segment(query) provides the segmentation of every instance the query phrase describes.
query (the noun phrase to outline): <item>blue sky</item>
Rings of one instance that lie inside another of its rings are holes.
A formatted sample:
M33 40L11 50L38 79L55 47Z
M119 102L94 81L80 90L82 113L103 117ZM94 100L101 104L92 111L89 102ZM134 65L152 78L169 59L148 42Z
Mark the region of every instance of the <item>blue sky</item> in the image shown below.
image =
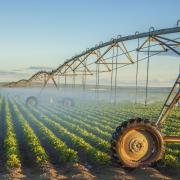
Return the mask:
M156 29L176 26L176 22L180 17L179 9L180 5L180 0L153 0L149 1L141 0L75 0L20 0L0 0L0 63L0 73L1 77L0 81L10 80L13 79L21 79L22 76L26 77L32 73L38 70L38 67L43 67L54 68L73 55L83 51L88 47L93 46L100 41L107 41L112 37L116 37L118 34L125 35L133 34L137 30L141 32L148 31L149 27L153 25ZM177 60L173 67L178 65ZM170 65L165 63L164 66L168 67ZM172 73L173 78L174 73Z

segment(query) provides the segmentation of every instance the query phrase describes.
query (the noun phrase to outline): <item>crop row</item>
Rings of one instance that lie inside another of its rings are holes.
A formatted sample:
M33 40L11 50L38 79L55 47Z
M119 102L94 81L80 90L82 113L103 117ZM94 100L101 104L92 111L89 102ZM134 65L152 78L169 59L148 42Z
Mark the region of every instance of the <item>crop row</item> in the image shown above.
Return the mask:
M82 128L76 123L73 122L72 119L67 120L66 118L62 118L59 116L53 113L52 112L50 108L39 108L41 112L45 113L44 114L58 123L59 123L70 131L86 140L88 143L92 144L92 145L100 150L107 152L109 152L110 148L110 146L109 142L102 139L98 137L92 133ZM56 113L58 113L57 111ZM81 121L80 119L79 121Z
M14 102L14 107L17 111L17 108L19 108L18 112L20 116L26 115L26 119L28 119L28 123L29 122L33 123L37 127L39 132L43 135L44 140L50 143L52 147L56 150L58 156L59 162L77 162L78 160L77 152L67 147L67 146L62 140L55 136L55 135L51 130L44 126L44 124L42 123L34 117L30 111L27 110L29 109L22 107L24 106L17 105L16 106ZM23 115L20 114L23 113Z
M16 104L12 99L11 102L12 108L13 110L14 116L18 122L21 128L23 134L22 134L26 141L35 159L36 163L40 166L42 166L48 163L48 157L44 149L41 145L39 140L33 130L29 125L25 118L23 117L18 108Z
M5 154L6 160L6 165L8 168L17 167L21 167L21 164L19 151L17 142L16 135L14 131L13 123L11 114L9 108L9 104L7 99L6 97L4 101L5 105L5 115L6 129L6 133L4 143Z
M97 126L90 124L92 125L90 125L88 120L85 120L85 119L80 116L82 115L73 115L73 113L70 113L70 111L67 112L67 111L63 109L63 107L59 109L59 112L58 109L54 108L51 107L50 109L52 113L53 114L54 114L60 117L76 124L78 124L78 126L96 135L96 136L101 138L105 140L109 140L111 136L111 134L105 131L104 131L98 127L95 127ZM43 108L45 108L44 106Z
M82 138L69 131L64 126L59 123L56 122L44 114L42 116L42 113L34 108L32 107L31 109L33 113L37 116L39 121L40 121L49 128L53 130L56 133L71 147L79 152L79 156L83 157L85 159L89 162L93 164L106 165L110 162L110 158L108 154L103 152L92 146L88 143ZM26 113L30 116L31 115L35 120L35 115L34 117L30 111L29 113L26 109Z

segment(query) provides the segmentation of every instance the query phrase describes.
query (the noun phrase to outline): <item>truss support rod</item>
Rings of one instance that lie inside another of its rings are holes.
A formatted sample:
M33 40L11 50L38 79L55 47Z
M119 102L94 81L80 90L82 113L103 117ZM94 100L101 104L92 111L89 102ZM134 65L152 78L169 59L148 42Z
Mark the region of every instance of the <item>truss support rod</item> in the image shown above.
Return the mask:
M55 77L51 77L51 78L53 82L55 87L58 89L58 86L54 78Z
M136 62L137 60L136 73L136 93L135 100L135 104L137 104L138 88L138 80L139 66L139 51L137 51ZM138 43L137 41L138 48L139 50L140 42L138 37ZM137 31L136 33L138 33Z
M74 72L80 65L80 63L81 65L83 61L84 62L93 52L94 51L90 52L86 55L82 61L80 59L81 62L74 68ZM79 56L78 59L80 58Z
M71 64L70 66L67 62L66 66L69 68L73 71L74 71L71 66Z
M147 106L148 94L148 90L149 76L149 68L150 54L150 36L148 39L148 52L147 65L146 79L146 90L145 94L146 92L145 97L145 106Z
M112 67L111 72L111 92L112 94L113 82L113 70L114 66L113 68L114 62L114 48L113 46L112 56L112 60L111 69Z
M99 48L97 51L96 56L97 56L97 60L94 62L97 64L104 64L109 72L111 71L111 70L108 65L103 58L103 57L112 47L104 54L102 56ZM99 63L100 60L102 63Z
M73 58L71 64L69 65L68 63L70 62L66 62L58 68L60 72L62 69L64 68L62 67L64 67L68 64L67 68L62 72L59 73L61 73L61 75L65 74L70 67L77 61L75 60L77 59Z
M104 55L105 55L112 49L114 45L110 45L112 46L109 46L105 52L103 54L99 56L95 62L96 63L98 63Z
M164 40L165 40L173 42L177 44L180 44L180 42L173 40L165 37L159 36L155 36Z
M162 44L170 49L177 54L180 55L180 52L179 52L167 44L155 37L153 37L154 39Z
M172 88L170 93L167 98L163 106L159 116L158 120L156 124L159 126L163 123L169 114L171 110L178 101L179 101L180 97L180 90L178 86L178 88L175 96L173 97L173 92L176 90L177 85L179 85L180 83L180 73L177 79L174 84L173 88ZM172 100L172 96L173 98Z
M73 70L73 88L75 88L75 72Z
M117 46L116 53L116 57L115 62L116 60L115 73L115 91L114 100L114 104L116 104L117 100L116 101L117 95L117 72L118 68L117 68L118 54L118 48Z
M82 62L79 57L78 59L80 62L80 64L81 62L83 66L90 74L91 72L87 66L86 63L84 63L82 59ZM74 71L78 68L74 69L72 70ZM86 58L85 62L86 60L87 60Z
M58 88L60 88L60 76L58 74Z
M180 143L180 137L176 136L164 136L163 138L166 143Z
M65 83L65 89L66 87L66 73L64 77Z
M119 44L117 44L119 48L122 50L122 52L124 53L127 58L133 64L134 62L131 56L129 53L128 49L126 48L125 44L123 42L120 43L122 44L123 48ZM123 48L125 48L123 49Z

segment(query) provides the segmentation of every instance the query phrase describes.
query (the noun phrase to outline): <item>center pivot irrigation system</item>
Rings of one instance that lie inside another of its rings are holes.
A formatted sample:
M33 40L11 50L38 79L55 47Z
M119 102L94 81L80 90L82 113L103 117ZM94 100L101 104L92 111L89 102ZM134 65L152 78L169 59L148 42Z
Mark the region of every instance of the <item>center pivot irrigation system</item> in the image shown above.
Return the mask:
M149 74L149 68L150 58L164 53L165 54L172 53L176 56L180 56L180 48L179 50L180 42L179 40L180 30L179 26L180 22L179 20L176 27L164 29L156 30L152 27L145 33L141 33L137 32L133 35L121 37L120 35L116 38L104 43L102 42L94 47L90 48L78 55L77 55L66 61L56 69L55 69L50 72L42 71L38 72L28 79L6 84L6 87L27 87L31 86L33 82L43 82L41 93L51 79L56 88L60 87L57 81L64 81L64 85L66 86L67 78L72 77L72 85L75 87L77 77L81 77L83 88L85 87L88 77L93 76L95 77L95 85L97 90L100 85L100 73L110 73L110 85L111 89L116 95L117 81L117 71L121 68L131 65L136 64L136 100L137 102L139 61L145 61L146 63L145 105L147 105ZM112 157L119 162L125 167L129 167L134 168L149 165L161 159L164 153L164 143L180 143L180 137L171 136L167 136L161 133L161 126L174 106L174 105L179 103L180 95L180 74L178 74L178 78L175 82L169 95L163 106L156 124L146 119L137 118L126 121L116 128L116 131L113 133L111 143ZM27 103L31 102L37 104L37 100L34 96L27 99ZM64 102L70 105L72 100L68 98L69 102ZM169 56L170 59L173 56Z

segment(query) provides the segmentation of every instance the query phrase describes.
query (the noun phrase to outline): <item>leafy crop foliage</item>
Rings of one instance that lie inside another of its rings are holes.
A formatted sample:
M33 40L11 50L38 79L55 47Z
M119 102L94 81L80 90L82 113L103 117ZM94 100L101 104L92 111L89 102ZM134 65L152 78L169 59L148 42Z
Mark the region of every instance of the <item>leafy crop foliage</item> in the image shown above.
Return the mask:
M18 167L22 166L22 160L27 156L24 151L19 152L19 137L17 133L20 133L25 143L24 145L29 149L29 152L33 158L32 160L35 165L42 166L48 163L53 163L55 162L61 165L78 162L84 164L89 164L95 166L105 166L111 164L110 151L110 141L112 134L117 126L124 121L134 117L146 118L156 122L162 105L160 102L151 104L146 107L142 104L122 103L117 103L116 105L106 102L77 102L76 106L69 108L64 107L58 103L46 105L42 104L36 108L32 107L28 108L25 106L23 101L16 102L13 98L0 97L0 114L4 113L4 118L0 118L3 122L6 133L3 140L5 156L5 163L7 167ZM173 135L180 136L180 112L178 107L175 107L168 119L163 125L162 132L168 135ZM180 167L180 144L170 144L166 146L164 159L163 160L163 165L170 167ZM20 127L18 132L14 127L16 126Z
M6 134L4 142L4 146L6 154L5 153L6 159L6 166L10 168L13 167L19 167L21 166L20 159L19 151L17 142L16 138L16 134L15 134L13 125L12 120L12 119L9 108L7 99L4 100L5 106L5 119L7 130L6 129Z

